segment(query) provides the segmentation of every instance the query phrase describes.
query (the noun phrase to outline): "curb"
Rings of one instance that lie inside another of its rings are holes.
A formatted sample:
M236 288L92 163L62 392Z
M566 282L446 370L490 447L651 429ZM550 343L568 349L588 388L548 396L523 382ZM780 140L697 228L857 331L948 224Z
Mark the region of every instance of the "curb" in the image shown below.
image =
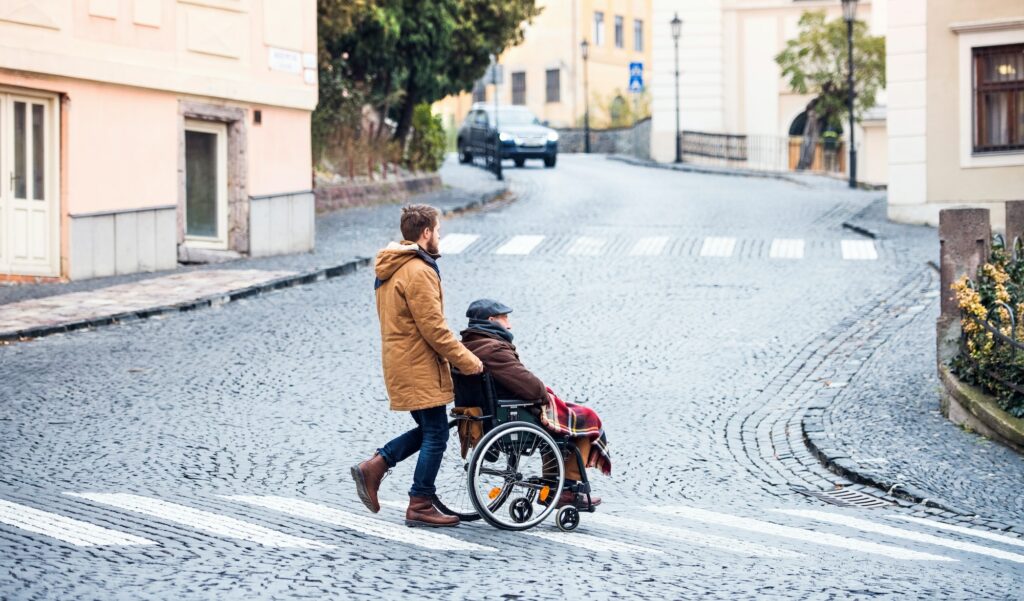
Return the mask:
M54 325L33 327L13 332L0 333L0 345L32 340L56 334L129 322L165 315L192 311L209 307L213 307L283 289L326 280L350 274L371 264L371 257L358 257L340 264L297 273L224 293L210 295L171 305L144 308L140 310ZM498 191L482 193L474 200L443 210L443 216L459 215L510 197L510 192L507 186Z
M831 472L855 483L880 489L888 496L963 516L972 517L976 514L957 507L947 501L936 497L911 485L890 481L862 468L845 453L827 446L828 442L824 437L824 428L821 412L814 412L804 416L801 420L801 426L804 443L814 456Z
M271 280L225 293L206 296L176 304L154 307L61 324L35 327L8 333L0 333L0 342L26 341L56 334L140 320L162 315L187 312L204 308L218 306L231 302L261 295L268 292L316 282L349 274L361 268L369 266L371 258L365 257L358 257L352 260L337 265L299 273Z
M746 177L783 180L804 187L809 187L807 183L780 172L747 170L741 169L724 169L705 167L687 163L680 164L668 163L660 163L649 160L637 159L633 157L618 155L609 155L607 159L623 162L632 165L676 171L735 177Z

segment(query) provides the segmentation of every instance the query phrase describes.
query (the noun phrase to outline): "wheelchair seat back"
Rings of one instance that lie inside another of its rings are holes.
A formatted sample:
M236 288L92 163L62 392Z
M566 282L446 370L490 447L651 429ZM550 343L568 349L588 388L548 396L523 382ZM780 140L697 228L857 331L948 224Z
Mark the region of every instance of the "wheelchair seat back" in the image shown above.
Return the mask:
M489 416L493 419L496 405L495 398L496 394L494 384L490 374L485 373L474 375L464 374L453 368L452 375L456 407L479 407L485 415Z

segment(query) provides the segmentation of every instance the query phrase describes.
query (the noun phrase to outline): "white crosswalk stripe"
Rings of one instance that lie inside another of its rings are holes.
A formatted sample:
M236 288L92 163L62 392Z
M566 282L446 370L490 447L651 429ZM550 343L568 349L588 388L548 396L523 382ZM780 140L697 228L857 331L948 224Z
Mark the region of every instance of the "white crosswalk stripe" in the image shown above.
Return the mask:
M878 555L902 560L957 561L947 557L845 537L830 533L785 526L768 522L690 507L680 506L665 507L651 506L651 511L668 515L677 516L696 521L746 530L766 535L797 540L804 542Z
M738 539L714 535L664 524L656 524L639 520L599 513L586 515L586 521L617 528L633 533L659 537L665 537L691 544L717 549L749 557L793 558L803 556L799 553L743 541Z
M720 257L727 258L732 256L736 243L736 239L729 237L708 237L704 239L700 252L700 256L705 257Z
M1020 563L1024 563L1024 556L971 543L946 539L927 534L897 528L844 515L812 510L777 510L778 512L858 529L867 532L939 546L943 546L962 551L969 552Z
M161 500L136 495L119 493L64 493L70 496L80 498L184 525L191 528L219 536L244 540L271 547L288 548L330 549L335 547L313 540L293 536L233 518Z
M40 534L79 546L95 546L118 545L128 546L139 545L152 545L157 543L148 539L104 528L93 524L0 499L0 522L30 532Z
M878 260L878 255L873 241L869 240L841 240L841 247L842 256L844 260Z
M636 242L629 252L629 256L656 256L661 254L666 246L669 240L668 236L657 236L655 237L648 237L642 238Z
M577 238L569 248L566 254L577 256L594 256L599 255L605 243L605 239L583 236Z
M800 259L804 258L805 241L802 239L777 239L772 240L769 253L769 258L780 259Z
M410 528L406 526L362 516L303 500L276 496L229 496L224 498L285 513L293 516L322 522L381 538L434 550L449 551L477 551L492 552L496 549L462 540L438 533Z
M528 255L538 246L545 237L541 235L516 235L496 250L494 254L505 255Z
M935 528L977 537L1004 544L1024 547L1024 539L1009 537L982 530L955 525L928 519L911 516L897 515L893 515L892 517Z
M621 542L578 532L568 532L537 530L528 530L523 533L529 536L598 552L642 554L662 555L662 551L628 543Z
M440 243L440 251L442 255L460 254L481 236L473 234L463 234L455 233L444 236Z

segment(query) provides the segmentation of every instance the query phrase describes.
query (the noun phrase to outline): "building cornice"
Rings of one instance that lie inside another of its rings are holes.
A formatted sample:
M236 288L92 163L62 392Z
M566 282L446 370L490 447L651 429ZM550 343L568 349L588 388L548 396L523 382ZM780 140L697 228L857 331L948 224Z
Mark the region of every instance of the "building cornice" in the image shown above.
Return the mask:
M1018 17L1012 17L1008 18L996 19L978 21L957 22L949 25L950 30L957 34L966 33L972 33L998 31L1018 29L1024 29L1024 18Z

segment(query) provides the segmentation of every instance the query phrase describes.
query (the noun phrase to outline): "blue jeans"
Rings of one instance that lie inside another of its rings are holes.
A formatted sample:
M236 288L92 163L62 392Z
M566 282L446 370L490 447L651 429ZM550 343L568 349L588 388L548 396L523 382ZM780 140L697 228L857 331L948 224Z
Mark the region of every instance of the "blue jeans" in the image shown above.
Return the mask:
M449 436L449 430L446 407L441 406L410 412L416 422L417 426L387 443L384 447L377 451L391 468L418 451L419 455L414 473L413 484L409 492L410 496L423 497L432 497L435 493L435 480L440 467Z

